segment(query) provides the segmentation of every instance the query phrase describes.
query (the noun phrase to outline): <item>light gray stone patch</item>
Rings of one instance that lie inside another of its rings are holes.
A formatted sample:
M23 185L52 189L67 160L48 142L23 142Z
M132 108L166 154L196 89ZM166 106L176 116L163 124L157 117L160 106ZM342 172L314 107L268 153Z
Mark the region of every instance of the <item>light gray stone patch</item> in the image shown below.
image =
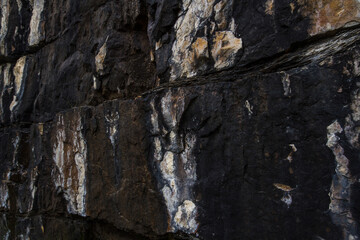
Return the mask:
M0 187L0 204L1 208L5 209L9 209L9 190L7 184L9 180L10 176L10 170L6 175L4 180L1 182Z
M11 64L6 64L0 67L0 75L2 78L3 84L3 88L0 94L0 122L3 122L4 120L4 114L3 97L6 92L10 93L12 88L11 87L11 77L10 79L11 74L10 72Z
M34 0L32 5L33 9L32 10L32 14L30 22L30 31L28 39L28 43L30 47L38 45L39 43L45 39L45 31L43 26L42 25L43 20L42 15L44 8L45 0Z
M289 97L291 93L290 83L291 85L290 79L290 75L284 72L281 72L285 75L282 77L282 81L284 92L284 96L285 96Z

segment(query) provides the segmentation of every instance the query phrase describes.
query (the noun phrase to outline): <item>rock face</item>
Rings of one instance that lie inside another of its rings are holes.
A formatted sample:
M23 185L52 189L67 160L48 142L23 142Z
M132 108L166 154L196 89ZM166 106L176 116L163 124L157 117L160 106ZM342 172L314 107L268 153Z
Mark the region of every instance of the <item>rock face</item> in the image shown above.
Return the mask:
M120 0L114 1L96 0L1 0L0 45L0 239L250 239L334 239L355 240L360 238L360 2L355 0L271 0L251 1L229 0Z

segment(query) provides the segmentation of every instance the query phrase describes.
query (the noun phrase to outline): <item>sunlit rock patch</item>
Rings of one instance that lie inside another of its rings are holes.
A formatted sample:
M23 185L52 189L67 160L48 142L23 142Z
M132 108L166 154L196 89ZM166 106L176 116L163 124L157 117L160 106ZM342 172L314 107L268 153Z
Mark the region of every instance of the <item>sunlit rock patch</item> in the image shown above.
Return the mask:
M181 10L179 17L174 26L176 35L175 41L172 46L171 69L171 79L174 80L180 77L191 77L212 67L220 69L232 66L234 62L237 53L242 47L242 38L235 36L234 27L234 20L228 22L228 15L231 11L232 7L232 1L223 0L215 4L215 0L196 0L194 1L183 1ZM211 16L214 16L215 22L211 20Z

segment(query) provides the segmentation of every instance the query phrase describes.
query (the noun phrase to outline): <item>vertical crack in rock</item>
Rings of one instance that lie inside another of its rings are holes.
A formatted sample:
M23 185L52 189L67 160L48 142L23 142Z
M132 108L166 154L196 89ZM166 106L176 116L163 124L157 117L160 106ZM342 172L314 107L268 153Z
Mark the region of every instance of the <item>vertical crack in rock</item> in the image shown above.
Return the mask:
M194 132L184 132L179 129L179 122L185 109L185 96L183 90L179 90L173 93L170 89L161 99L160 106L160 111L156 110L155 99L150 102L152 110L151 118L153 139L152 143L153 147L153 160L160 173L159 180L159 184L168 210L169 218L169 230L173 232L180 230L189 233L195 233L198 227L198 223L196 222L197 208L194 202L194 198L192 189L196 181L196 163L193 151L197 140ZM160 122L162 118L163 122Z
M69 206L67 206L69 213L76 214L83 216L86 216L85 200L86 194L86 170L87 148L86 142L82 132L83 129L81 116L79 112L78 115L73 119L67 121L62 114L58 115L56 125L56 139L53 148L53 159L56 165L56 171L52 172L56 187L62 190L65 198Z
M15 78L13 83L14 93L13 99L10 105L10 111L14 111L16 107L20 102L22 98L25 86L26 70L26 64L27 58L28 57L24 56L20 58L19 58L16 63L13 69L13 74Z
M119 135L119 116L118 112L113 113L112 112L105 114L106 131L112 145L114 160L116 183L117 184L121 183L120 182L120 156L118 156L117 145L118 147Z
M30 47L38 45L40 42L44 40L45 36L45 30L44 23L42 18L42 14L44 10L44 8L45 0L34 0L33 2L33 6L31 19L30 24L30 31L28 39L28 43Z
M214 67L218 69L233 66L238 50L242 48L242 39L235 36L234 33L235 28L233 19L229 24L227 18L231 12L233 4L231 0L223 0L215 4L215 0L195 0L191 1L183 1L182 7L182 11L179 15L174 27L175 28L176 38L172 47L171 68L171 81L181 77L191 77L197 75L199 72L207 70L210 66L211 61L214 61ZM215 22L210 21L213 14ZM209 59L209 52L211 52L212 59ZM161 45L159 42L157 45Z
M360 118L360 92L358 88L352 95L352 102L350 107L353 112L347 116L345 120L345 128L343 129L338 121L335 121L327 127L327 138L328 140L326 145L333 151L337 165L335 171L336 173L333 178L329 195L331 200L330 202L329 209L334 223L342 227L344 236L344 239L357 239L360 237L358 231L358 223L354 220L350 209L351 191L352 186L357 180L351 173L349 166L350 161L345 155L344 149L340 144L341 139L339 135L344 132L347 140L353 148L359 150L359 144L358 140L360 132L358 125Z
M5 42L6 38L8 29L8 22L10 11L10 4L8 0L1 0L1 19L0 38L0 54L3 55L7 55L6 40Z

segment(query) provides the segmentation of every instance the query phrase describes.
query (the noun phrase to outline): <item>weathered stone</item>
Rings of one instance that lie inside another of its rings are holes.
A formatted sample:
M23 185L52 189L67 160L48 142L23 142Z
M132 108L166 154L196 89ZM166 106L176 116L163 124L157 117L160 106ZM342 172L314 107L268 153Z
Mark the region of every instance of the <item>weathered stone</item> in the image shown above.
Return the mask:
M359 239L360 166L359 161L360 86L359 3L354 0L289 1L285 0L242 1L236 0L136 0L132 1L78 0L1 0L0 24L0 238L9 239L278 239Z

